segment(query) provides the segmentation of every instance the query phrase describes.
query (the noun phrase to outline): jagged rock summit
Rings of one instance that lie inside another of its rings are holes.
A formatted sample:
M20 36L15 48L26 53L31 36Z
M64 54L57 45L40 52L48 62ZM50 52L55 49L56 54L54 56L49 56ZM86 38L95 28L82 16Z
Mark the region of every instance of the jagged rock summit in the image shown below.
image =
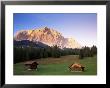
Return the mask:
M49 46L53 46L56 45L60 47L61 48L81 48L81 46L75 39L71 38L66 38L63 36L62 35L62 34L57 31L53 29L51 29L47 27L43 27L43 28L36 29L26 30L22 30L17 32L14 36L14 40L18 41L27 40L32 41L38 43L36 42L41 42Z

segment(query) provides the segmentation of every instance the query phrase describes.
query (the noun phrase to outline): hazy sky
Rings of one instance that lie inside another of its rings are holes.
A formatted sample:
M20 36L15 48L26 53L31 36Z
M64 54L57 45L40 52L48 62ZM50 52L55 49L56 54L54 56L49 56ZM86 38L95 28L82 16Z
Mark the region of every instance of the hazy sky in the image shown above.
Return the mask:
M34 14L30 13L14 13L13 18L14 16L14 34L18 31L23 29L24 30L32 29L37 28L45 27L46 26L50 28L52 28L56 30L61 33L62 33L63 36L69 38L67 37L72 37L76 39L82 46L87 46L98 45L96 44L97 40L97 14L93 13L32 13Z

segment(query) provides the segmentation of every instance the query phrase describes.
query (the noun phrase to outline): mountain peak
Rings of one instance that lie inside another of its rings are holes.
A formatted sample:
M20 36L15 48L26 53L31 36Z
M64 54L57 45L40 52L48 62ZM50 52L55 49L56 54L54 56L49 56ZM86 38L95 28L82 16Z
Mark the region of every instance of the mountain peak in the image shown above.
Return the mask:
M50 27L49 29L46 25L44 28L44 30L50 30Z

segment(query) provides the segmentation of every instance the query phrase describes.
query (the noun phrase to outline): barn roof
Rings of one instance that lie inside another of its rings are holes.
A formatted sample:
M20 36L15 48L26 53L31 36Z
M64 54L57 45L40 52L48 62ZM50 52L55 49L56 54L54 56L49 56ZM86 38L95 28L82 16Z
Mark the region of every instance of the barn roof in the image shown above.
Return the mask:
M82 67L83 65L78 63L74 63L69 66L71 67L75 67L73 66Z
M31 64L35 62L38 63L35 61L27 61L23 64Z

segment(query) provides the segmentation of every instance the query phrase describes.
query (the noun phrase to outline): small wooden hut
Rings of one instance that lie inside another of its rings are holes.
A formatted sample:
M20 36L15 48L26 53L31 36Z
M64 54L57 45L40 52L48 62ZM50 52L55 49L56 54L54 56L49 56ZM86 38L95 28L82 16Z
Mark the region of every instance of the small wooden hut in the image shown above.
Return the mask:
M28 70L35 70L36 69L37 71L38 63L35 61L28 61L24 63L24 64Z
M69 66L70 71L75 72L80 72L84 71L85 67L82 65L78 63L74 63Z

